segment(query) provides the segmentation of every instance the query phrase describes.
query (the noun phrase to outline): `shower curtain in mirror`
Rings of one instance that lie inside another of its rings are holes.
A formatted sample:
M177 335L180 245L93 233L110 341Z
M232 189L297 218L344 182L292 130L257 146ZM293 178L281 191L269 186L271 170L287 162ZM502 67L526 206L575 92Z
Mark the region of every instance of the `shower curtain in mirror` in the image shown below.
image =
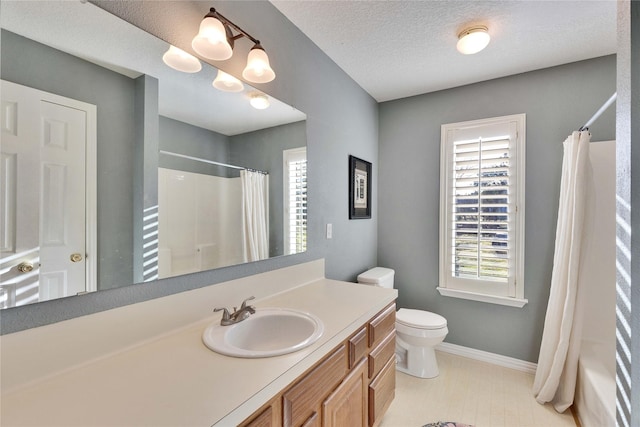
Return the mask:
M577 301L579 294L579 276L581 256L582 230L585 213L586 181L588 169L590 136L588 131L576 131L565 140L554 258L550 292L536 374L533 389L536 400L540 403L552 402L557 412L563 412L573 403L576 381L582 322Z
M268 175L260 172L241 170L242 199L243 239L243 254L245 262L255 261L269 258L268 228Z

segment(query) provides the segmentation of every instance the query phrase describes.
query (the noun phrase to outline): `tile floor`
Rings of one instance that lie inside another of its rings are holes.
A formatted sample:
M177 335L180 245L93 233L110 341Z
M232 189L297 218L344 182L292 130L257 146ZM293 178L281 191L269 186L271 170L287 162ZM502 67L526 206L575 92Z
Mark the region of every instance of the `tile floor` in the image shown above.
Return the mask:
M534 375L442 352L437 352L440 374L436 379L420 379L398 372L396 376L396 397L382 420L380 427L420 427L428 423L439 421L453 421L472 425L476 427L544 427L577 426L569 409L563 414L559 414L549 405L539 405L531 393Z

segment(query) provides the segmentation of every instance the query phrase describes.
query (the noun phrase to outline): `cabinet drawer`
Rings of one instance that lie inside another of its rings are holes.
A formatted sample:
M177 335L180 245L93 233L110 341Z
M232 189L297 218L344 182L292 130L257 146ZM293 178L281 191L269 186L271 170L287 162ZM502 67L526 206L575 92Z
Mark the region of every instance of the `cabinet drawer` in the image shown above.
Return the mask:
M349 339L348 343L349 351L349 369L353 368L367 353L367 329L364 325L353 337Z
M371 351L368 358L369 368L369 378L374 378L385 366L390 359L395 358L395 331L392 331L375 349Z
M368 329L369 335L368 339L369 347L372 348L376 346L395 329L395 304L392 304L381 312L373 319L370 321Z
M373 427L378 425L382 417L395 397L395 358L389 360L380 373L372 382L369 387L369 425Z
M283 398L283 423L285 427L294 426L299 426L309 420L313 413L319 411L321 403L327 395L331 393L342 380L348 372L348 359L345 345L342 345L324 360L301 380L284 393Z

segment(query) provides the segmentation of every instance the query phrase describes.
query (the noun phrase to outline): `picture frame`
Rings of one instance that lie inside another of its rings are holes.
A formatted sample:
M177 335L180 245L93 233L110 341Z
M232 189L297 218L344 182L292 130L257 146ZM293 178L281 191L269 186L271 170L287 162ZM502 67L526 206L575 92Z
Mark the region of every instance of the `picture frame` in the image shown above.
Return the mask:
M372 167L371 163L351 155L349 155L349 219L366 219L371 218L371 205L372 201L371 197Z

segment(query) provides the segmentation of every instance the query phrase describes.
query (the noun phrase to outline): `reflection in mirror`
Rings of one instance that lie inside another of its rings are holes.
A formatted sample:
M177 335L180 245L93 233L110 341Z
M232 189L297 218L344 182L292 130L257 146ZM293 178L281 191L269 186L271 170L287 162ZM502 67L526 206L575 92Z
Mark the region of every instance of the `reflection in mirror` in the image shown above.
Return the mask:
M167 277L306 251L306 116L299 111L243 83L241 92L223 92L212 85L219 71L204 62L197 73L183 73L167 66L161 59L170 45L89 3L62 1L32 2L2 0L0 5L2 104L1 211L0 308L7 308L85 292L104 290ZM267 98L268 109L255 109L249 102L258 94Z

